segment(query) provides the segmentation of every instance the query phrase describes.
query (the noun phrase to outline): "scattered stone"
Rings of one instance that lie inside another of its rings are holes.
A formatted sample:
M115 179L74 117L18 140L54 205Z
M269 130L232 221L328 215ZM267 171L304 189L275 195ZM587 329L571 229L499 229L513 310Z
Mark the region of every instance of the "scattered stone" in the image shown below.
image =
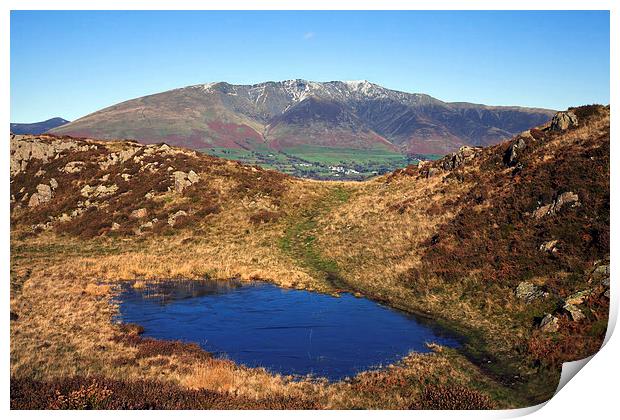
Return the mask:
M610 269L609 265L600 265L594 269L593 274L593 275L598 276L609 276L610 274Z
M555 332L559 329L559 325L558 318L550 314L546 314L541 321L539 325L539 329L544 332Z
M185 211L181 210L180 210L173 214L168 217L168 224L172 227L174 227L177 218L183 216L187 216L187 214Z
M118 190L118 186L115 184L108 186L103 185L99 185L96 187L92 187L87 184L82 188L80 192L83 197L103 197L108 196L114 194Z
M591 295L592 291L591 289L587 289L587 290L580 291L572 294L564 300L566 304L574 305L578 305L582 303L587 298Z
M518 161L519 150L525 149L526 144L523 138L519 138L516 142L512 143L506 151L503 159L504 163L508 166L513 166L517 165Z
M550 131L562 131L574 127L578 127L578 118L573 112L569 111L562 111L564 112L559 112L552 118L550 126Z
M131 212L131 217L133 218L140 219L146 217L148 213L146 209L145 208L141 208Z
M518 299L524 300L529 303L538 298L545 297L546 294L537 286L529 282L520 282L515 291L515 294Z
M39 169L35 174L36 177L40 177L44 175L46 172L45 170Z
M50 186L52 190L55 190L58 186L58 182L53 178L51 178L50 181Z
M554 255L558 250L556 245L560 242L557 240L553 240L542 243L539 247L539 250L545 252L553 253Z
M568 303L563 306L563 309L569 313L573 321L578 321L585 318L585 316L581 310L576 306L573 304Z
M123 173L122 175L121 173L121 177L123 178L123 180L127 182L132 176L129 174Z
M189 181L193 184L199 181L200 178L199 177L193 170L190 170L187 177Z
M115 222L113 222L111 228L112 231L116 231L116 230L120 229L120 224L119 224Z
M438 168L430 167L427 172L426 178L430 178L437 175L440 171Z
M137 149L129 149L125 149L118 152L112 153L107 156L105 160L99 163L100 168L104 170L108 169L110 166L125 162L134 156L134 161L139 164L140 159L136 160L135 154Z
M174 188L177 193L182 193L185 188L190 186L195 183L199 180L199 177L193 170L188 174L182 171L177 171L173 172L174 184Z
M37 187L37 192L32 195L28 203L28 207L35 207L43 203L50 201L52 197L52 191L51 187L45 184L38 184Z
M61 222L67 222L73 219L72 218L72 217L66 213L64 213L57 219Z
M62 170L63 172L71 174L75 173L79 173L84 167L85 163L81 161L74 161L67 163Z
M445 170L452 170L457 168L463 165L467 161L471 160L475 157L476 153L479 148L468 146L462 146L459 151L448 156L441 161L440 166Z
M579 198L577 194L570 191L563 193L555 200L550 204L542 206L536 209L533 213L533 217L537 219L550 215L553 215L560 211L561 208L567 205L571 205L571 207L576 207L580 206Z

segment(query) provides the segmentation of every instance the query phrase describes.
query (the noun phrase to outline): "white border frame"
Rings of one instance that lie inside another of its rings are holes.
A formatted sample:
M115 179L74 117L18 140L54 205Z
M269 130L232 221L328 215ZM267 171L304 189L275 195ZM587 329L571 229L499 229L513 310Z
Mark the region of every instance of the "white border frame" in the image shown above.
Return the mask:
M9 347L9 295L8 266L10 241L9 212L9 178L5 177L1 185L4 204L0 211L2 242L0 249L4 270L1 286L4 318L2 358L2 409L11 416L43 418L49 416L65 418L88 417L100 418L111 415L126 417L152 416L163 418L173 415L186 418L197 415L211 416L223 419L252 418L265 419L275 417L281 418L291 416L308 419L318 416L325 418L343 417L360 418L423 418L440 419L447 417L470 418L474 419L515 417L536 411L533 418L562 417L566 419L577 418L609 418L618 408L617 388L620 347L618 339L610 336L617 319L618 305L616 289L613 285L609 330L605 347L590 360L589 367L579 374L579 378L570 382L546 404L526 409L502 411L478 412L361 411L281 412L255 411L212 411L207 413L185 412L88 412L29 412L9 411L10 352ZM0 59L1 91L0 114L7 125L10 121L10 10L200 10L375 10L610 10L611 28L611 60L610 101L618 97L617 76L620 72L617 51L619 37L618 28L618 2L611 0L593 0L587 1L565 0L561 1L541 0L504 1L476 0L465 1L451 0L420 1L388 0L378 1L360 0L348 3L336 0L298 0L294 2L282 0L249 1L245 0L229 0L225 3L184 0L169 1L165 0L95 0L87 2L76 0L59 0L54 2L42 0L4 0L0 5ZM619 149L615 142L618 138L618 130L613 122L611 128L611 159L612 163L611 180L611 211L613 220L617 219L618 207L614 198L618 183L617 165ZM615 252L618 238L612 223L611 242L612 278L616 279ZM6 176L9 172L9 152L7 141L0 157L0 169Z

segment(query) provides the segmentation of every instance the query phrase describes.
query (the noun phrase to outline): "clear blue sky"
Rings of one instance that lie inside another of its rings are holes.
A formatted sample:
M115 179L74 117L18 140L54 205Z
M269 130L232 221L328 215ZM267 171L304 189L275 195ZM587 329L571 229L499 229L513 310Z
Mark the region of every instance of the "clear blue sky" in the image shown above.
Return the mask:
M192 12L118 12L12 11L11 16L11 122L32 122L58 116L71 120L121 101L178 87L214 81L249 84L265 81L300 78L317 81L365 79L397 90L426 93L444 101L464 101L497 105L523 105L559 109L586 103L609 103L609 13L605 11L491 12Z

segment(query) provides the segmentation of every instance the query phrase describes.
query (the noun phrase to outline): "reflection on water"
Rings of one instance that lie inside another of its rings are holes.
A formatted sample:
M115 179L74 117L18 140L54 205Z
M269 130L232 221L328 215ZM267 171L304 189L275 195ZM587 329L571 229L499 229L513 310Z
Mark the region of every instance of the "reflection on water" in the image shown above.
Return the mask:
M234 280L228 281L165 281L138 289L126 285L119 297L121 321L141 324L145 329L145 335L156 338L196 342L205 349L251 367L262 366L276 372L301 375L312 374L334 380L353 375L362 370L396 361L410 351L427 352L426 342L433 342L448 346L458 346L458 341L442 332L420 323L412 316L393 310L369 300L344 293L340 298L304 291L283 289L268 283L243 283Z

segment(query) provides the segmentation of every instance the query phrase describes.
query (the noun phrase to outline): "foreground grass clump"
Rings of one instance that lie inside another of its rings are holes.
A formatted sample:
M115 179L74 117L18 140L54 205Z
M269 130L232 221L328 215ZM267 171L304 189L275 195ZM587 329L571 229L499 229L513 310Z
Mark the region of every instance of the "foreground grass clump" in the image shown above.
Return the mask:
M426 386L416 402L412 404L411 409L434 410L484 410L494 408L494 404L489 397L478 392L464 387L428 385Z
M87 409L107 410L150 409L176 410L199 409L314 409L318 408L315 402L298 398L285 397L254 400L205 390L190 390L171 384L145 380L129 381L115 380L102 377L92 378L76 377L51 381L39 381L11 378L11 409L59 409L64 410Z

